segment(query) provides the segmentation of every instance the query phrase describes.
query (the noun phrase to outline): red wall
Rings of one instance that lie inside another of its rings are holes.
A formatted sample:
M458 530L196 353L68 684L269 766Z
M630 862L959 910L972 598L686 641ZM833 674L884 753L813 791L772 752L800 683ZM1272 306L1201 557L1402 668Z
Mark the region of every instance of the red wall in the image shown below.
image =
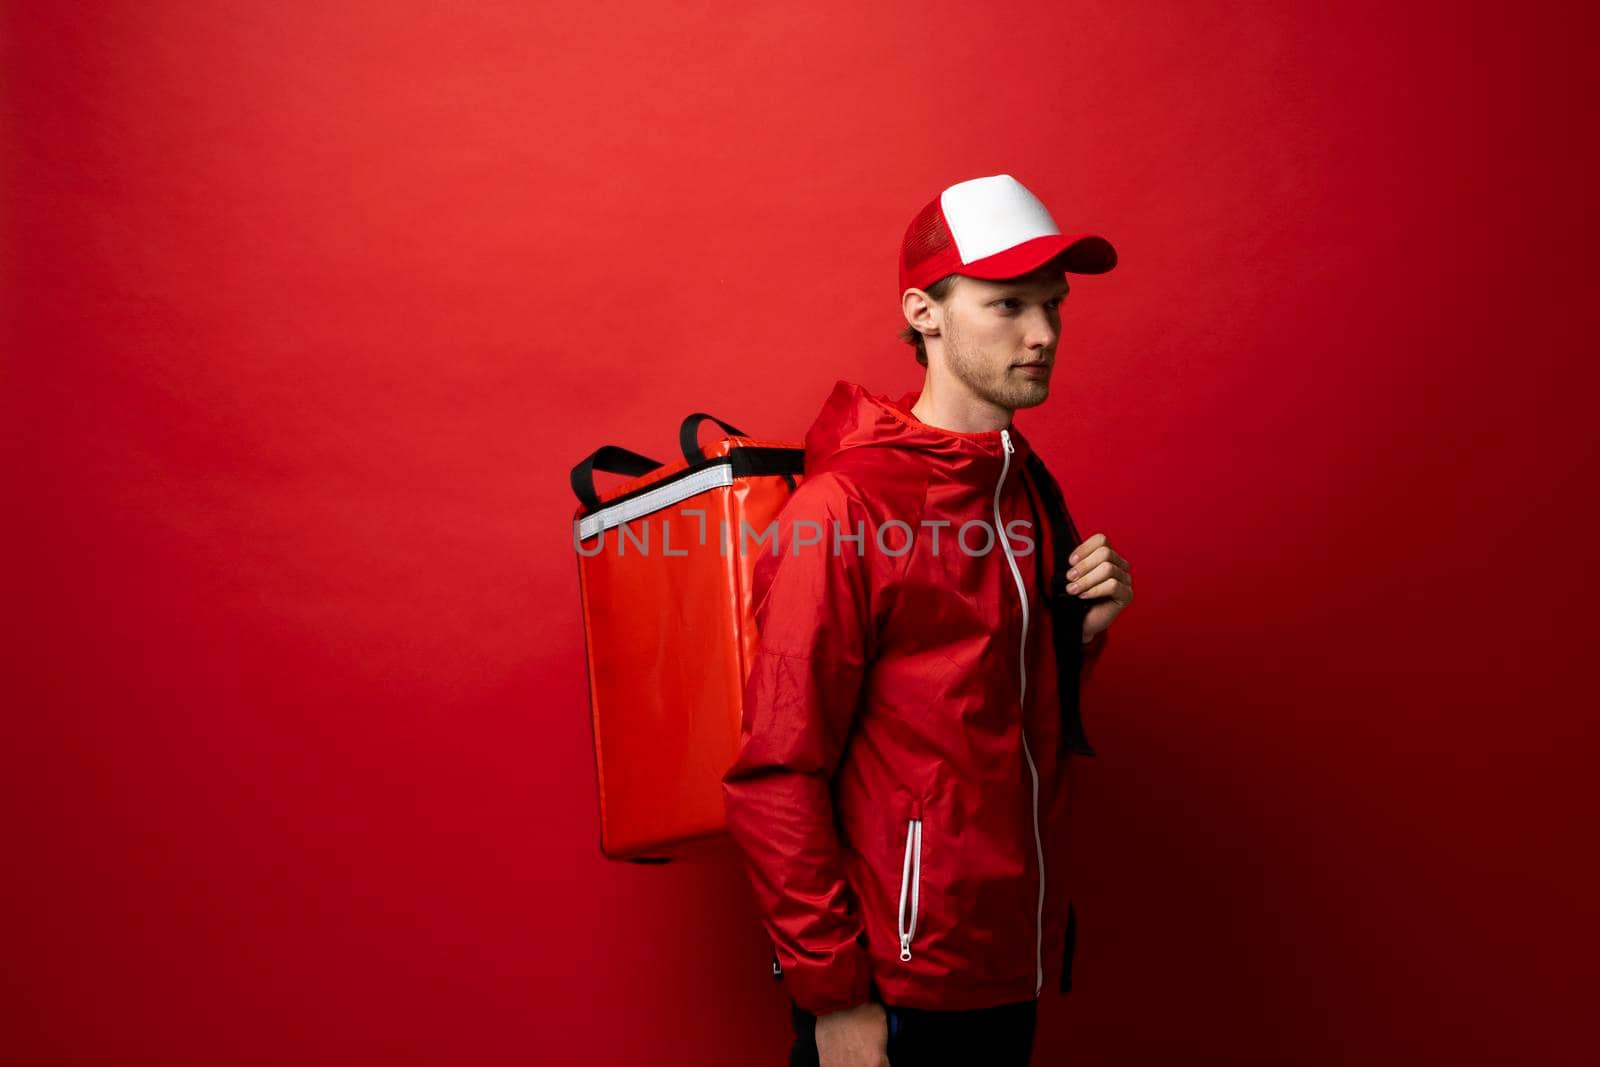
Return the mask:
M1064 224L1109 235L1122 265L1074 285L1055 396L1017 420L1061 471L1077 516L1132 560L1139 595L1097 680L1077 825L1080 944L1075 993L1045 1000L1037 1063L1578 1063L1595 986L1591 693L1576 676L1592 635L1593 307L1588 30L1525 6L1114 3L673 5L164 3L6 6L0 29L4 418L10 522L0 992L5 1059L19 1063L782 1063L788 1019L740 869L729 857L660 869L600 859L566 473L604 441L663 453L681 414L704 408L761 434L798 439L836 377L897 394L919 380L898 328L894 250L909 215L946 183L1007 170L1041 193Z

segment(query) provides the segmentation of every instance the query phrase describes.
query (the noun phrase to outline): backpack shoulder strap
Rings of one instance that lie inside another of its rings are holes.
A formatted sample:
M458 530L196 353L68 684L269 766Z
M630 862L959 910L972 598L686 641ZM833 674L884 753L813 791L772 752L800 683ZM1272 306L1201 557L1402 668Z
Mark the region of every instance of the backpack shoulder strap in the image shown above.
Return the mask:
M1082 598L1066 592L1068 557L1080 542L1059 486L1037 454L1030 451L1025 461L1025 469L1038 494L1044 509L1053 547L1053 565L1042 596L1050 612L1061 709L1061 726L1064 742L1073 754L1095 756L1083 728L1080 703L1083 656L1082 625L1089 606Z

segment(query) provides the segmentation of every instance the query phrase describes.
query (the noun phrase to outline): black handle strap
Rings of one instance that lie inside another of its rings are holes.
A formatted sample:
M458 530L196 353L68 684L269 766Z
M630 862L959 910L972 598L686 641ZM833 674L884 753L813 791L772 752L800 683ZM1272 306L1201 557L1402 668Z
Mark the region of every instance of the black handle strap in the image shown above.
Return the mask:
M701 425L708 420L714 422L728 434L734 436L748 436L745 432L720 419L706 413L695 413L686 416L680 425L679 438L681 452L688 462L693 463L702 458L698 437Z
M680 425L679 438L680 448L686 460L692 464L698 462L702 459L698 437L700 428L705 421L712 421L730 436L749 436L745 432L722 420L706 413L695 413L685 417ZM780 472L792 492L796 489L797 483L793 475L786 472Z
M1051 615L1063 738L1070 752L1086 756L1096 755L1086 736L1082 721L1080 703L1081 672L1084 656L1081 630L1090 605L1082 598L1066 592L1068 557L1080 540L1058 485L1038 456L1030 451L1025 463L1029 477L1039 494L1051 532L1054 562L1048 581L1040 586ZM1043 578L1041 553L1036 556L1036 575Z
M576 496L586 509L593 510L599 506L599 498L594 485L594 473L598 471L628 476L639 476L663 466L661 462L616 445L603 445L573 467L571 473L571 486Z

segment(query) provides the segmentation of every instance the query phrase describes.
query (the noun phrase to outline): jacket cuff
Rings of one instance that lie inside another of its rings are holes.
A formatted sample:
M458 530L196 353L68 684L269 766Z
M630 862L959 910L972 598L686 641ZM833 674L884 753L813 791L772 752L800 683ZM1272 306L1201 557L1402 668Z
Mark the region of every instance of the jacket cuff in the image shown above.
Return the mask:
M795 1004L804 1011L816 1016L856 1007L871 1000L872 978L870 959L864 947L852 940L848 946L820 960L812 958L802 961L792 959L782 965L782 977Z
M1088 685L1095 672L1096 666L1100 662L1102 653L1109 639L1109 628L1098 634L1088 642L1084 643L1082 651L1083 659L1080 667L1079 680L1081 685Z

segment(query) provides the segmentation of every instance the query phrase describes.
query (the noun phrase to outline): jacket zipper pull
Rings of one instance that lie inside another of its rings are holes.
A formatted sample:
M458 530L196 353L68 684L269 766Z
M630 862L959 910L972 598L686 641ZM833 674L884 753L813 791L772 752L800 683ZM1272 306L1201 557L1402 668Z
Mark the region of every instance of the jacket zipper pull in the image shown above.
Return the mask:
M1001 434L1002 442L1004 446L1006 453L1010 454L1014 453L1014 447L1012 443L1007 429L1002 429Z

